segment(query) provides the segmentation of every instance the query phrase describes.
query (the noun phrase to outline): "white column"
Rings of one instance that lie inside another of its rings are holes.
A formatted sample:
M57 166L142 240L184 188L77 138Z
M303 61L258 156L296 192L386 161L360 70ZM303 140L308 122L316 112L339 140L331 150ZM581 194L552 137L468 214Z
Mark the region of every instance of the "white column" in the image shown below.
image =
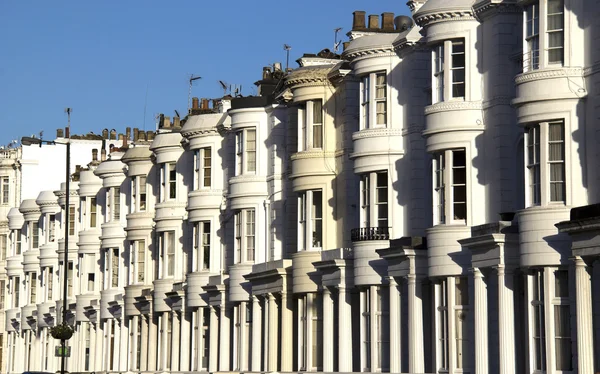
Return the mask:
M141 314L138 318L141 320L141 347L140 364L139 371L148 371L148 367L149 355L148 356L149 348L148 344L149 338L149 334L148 323L151 323L147 317Z
M352 322L350 305L350 295L347 293L344 285L340 285L338 288L338 314L339 312L338 321L338 371L341 372L352 372L352 337L351 330Z
M130 320L130 324L129 329L131 333L129 339L130 339L129 350L129 371L137 371L142 369L136 367L137 363L137 355L138 343L137 339L138 329L138 320L141 316L132 316Z
M246 316L247 302L240 302L239 307L238 320L240 333L238 339L239 339L238 346L240 347L237 354L238 358L237 357L238 362L237 367L234 361L233 370L246 371L248 370L248 352L250 348L245 342L247 342L247 335L250 331L246 331ZM234 322L236 317L234 315Z
M573 259L575 264L576 305L577 335L578 374L594 374L594 350L593 327L592 299L591 278L586 265L582 258L578 256Z
M408 360L409 372L414 373L424 373L424 358L423 327L422 296L422 286L421 279L414 274L407 275L408 291L408 341L408 351L409 355Z
M154 342L158 342L158 327L156 322L155 324L155 317L154 312L148 316L149 328L149 338L147 341L148 356L148 360L147 371L153 371L157 370L157 348Z
M498 282L498 307L499 313L498 317L499 333L499 374L513 374L516 372L515 359L515 342L514 319L514 301L513 297L514 283L514 276L512 271L507 269L502 265L497 266Z
M393 276L389 276L389 325L390 331L389 335L390 343L389 345L390 349L389 358L390 356L390 373L400 373L401 369L401 343L400 320L400 305L399 300L400 296L397 282Z
M333 336L334 332L333 327L333 301L331 295L331 291L326 287L324 287L322 295L323 299L322 301L323 311L323 334L322 338L323 358L323 372L333 372L333 357L334 353L333 348ZM321 337L315 337L318 339Z
M96 339L97 331L96 333L97 325L92 323L93 322L89 322L90 328L90 344L89 365L89 370L91 371L95 371L96 369Z
M231 312L226 306L226 304L223 300L220 307L220 315L219 328L220 326L219 343L220 347L219 352L219 371L230 371L230 353L231 349L230 344L230 334ZM222 293L221 297L223 298L226 296Z
M377 311L377 286L369 286L369 298L368 302L370 306L369 305L370 331L370 352L365 353L368 355L370 354L370 371L375 372L381 367L381 363L379 362L378 347L378 329L382 327L377 325L377 316L375 312ZM365 363L361 363L363 368L365 365Z
M213 372L217 371L218 367L218 354L219 332L219 323L217 314L215 306L210 306L210 316L209 333L210 337L209 356L208 371Z
M261 371L261 357L262 337L261 339L262 331L262 316L261 307L257 296L253 295L252 298L252 337L251 352L252 356L251 365L251 370L255 372Z
M180 339L181 343L180 354L180 362L179 371L190 371L190 353L192 348L190 345L191 339L193 336L193 330L190 321L192 317L192 313L190 309L186 308L185 312L182 312L180 324L181 328Z
M278 315L276 302L274 294L269 293L267 296L268 302L268 361L267 370L271 372L277 371L278 353L277 329L278 321Z
M168 353L171 354L171 364L170 371L179 371L180 346L181 338L180 330L181 328L181 321L182 313L179 311L172 311L172 323L171 330L172 328L171 350L172 351Z
M281 323L282 327L281 336L281 372L288 372L292 371L293 365L293 321L292 300L288 296L285 290L281 294Z
M163 312L160 323L160 339L161 343L160 354L161 359L160 360L160 364L159 368L162 370L167 370L167 359L168 335L167 331L168 331L169 316L169 312ZM172 330L172 326L171 327Z
M126 317L123 316L120 320L120 343L121 345L119 359L119 367L118 365L120 371L127 371L128 365L129 356L127 353L129 349L129 334L130 330L126 324Z
M472 271L474 286L474 327L475 339L474 343L475 353L475 374L487 374L489 370L488 353L488 320L487 311L488 307L487 298L487 288L481 272L478 268L473 268ZM503 314L503 309L499 308L500 314ZM505 359L500 355L500 362Z

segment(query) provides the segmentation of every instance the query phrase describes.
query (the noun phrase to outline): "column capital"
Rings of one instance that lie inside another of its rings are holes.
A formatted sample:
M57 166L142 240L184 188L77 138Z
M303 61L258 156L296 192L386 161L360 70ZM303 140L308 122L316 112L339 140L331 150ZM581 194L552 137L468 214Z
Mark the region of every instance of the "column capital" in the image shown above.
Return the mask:
M331 290L326 286L325 285L322 289L323 294L329 295L331 294Z
M570 259L574 264L577 267L584 267L588 265L586 263L581 256L574 256L570 257ZM595 262L599 260L594 261Z
M389 285L392 286L397 286L398 284L394 276L388 276L387 278L389 282Z
M274 297L273 293L269 293L266 295L266 299L269 301L273 300L274 298Z
M480 268L474 267L468 270L470 274L471 274L476 278L482 278L483 276L482 272L481 272Z

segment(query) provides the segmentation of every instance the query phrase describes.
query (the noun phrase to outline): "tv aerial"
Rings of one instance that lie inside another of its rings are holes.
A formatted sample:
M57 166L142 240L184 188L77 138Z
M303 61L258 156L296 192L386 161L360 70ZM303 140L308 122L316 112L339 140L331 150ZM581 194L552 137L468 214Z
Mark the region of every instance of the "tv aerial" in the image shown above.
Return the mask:
M284 44L283 48L286 52L286 72L289 66L289 58L290 50L293 48L290 45L286 44Z
M341 39L339 42L338 39L338 33L343 29L340 27L334 29L334 43L333 52L336 53L338 52L339 46L342 42Z
M193 74L191 74L189 78L189 82L188 101L188 112L190 108L191 93L193 84L193 82L202 78L203 77L197 76L196 76Z

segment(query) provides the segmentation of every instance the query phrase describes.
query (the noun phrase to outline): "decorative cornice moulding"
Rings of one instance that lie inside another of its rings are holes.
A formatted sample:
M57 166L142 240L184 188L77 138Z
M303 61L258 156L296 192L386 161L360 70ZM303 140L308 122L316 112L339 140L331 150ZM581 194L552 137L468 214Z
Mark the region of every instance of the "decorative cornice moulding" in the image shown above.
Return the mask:
M457 101L453 102L450 102L442 102L431 105L425 108L425 115L435 114L436 113L450 111L473 110L482 110L482 101Z
M525 73L519 75L515 78L515 82L517 85L520 84L538 80L549 79L564 77L583 77L585 71L581 68L564 68L560 67L562 68L536 70Z

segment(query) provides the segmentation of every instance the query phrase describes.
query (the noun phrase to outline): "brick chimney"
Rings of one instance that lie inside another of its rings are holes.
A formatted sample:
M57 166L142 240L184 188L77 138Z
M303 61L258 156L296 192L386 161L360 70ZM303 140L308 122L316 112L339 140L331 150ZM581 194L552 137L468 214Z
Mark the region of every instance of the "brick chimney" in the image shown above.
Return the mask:
M199 101L198 97L193 97L192 100L192 109L198 109L199 105Z
M378 30L380 29L379 22L379 16L377 15L369 15L368 20L368 28L372 30Z
M182 127L180 125L180 118L176 116L174 116L173 119L173 128L178 128Z
M131 138L131 127L126 127L126 136L127 140L130 140Z
M154 140L155 134L155 133L151 131L147 131L146 134L146 138L149 142L150 141Z
M366 12L364 11L356 11L354 12L353 13L353 19L352 30L363 30L366 28L365 19Z
M111 129L110 132L110 140L116 140L117 138L117 134L115 129Z
M145 141L146 139L146 132L144 131L139 131L138 136L138 140L141 141Z
M107 139L108 140L109 135L108 128L107 130L106 128L102 130L102 137L103 139Z
M168 116L163 116L163 124L162 128L167 129L169 129L171 124L170 121L170 117Z
M98 161L98 149L94 148L93 150L92 148L92 161Z
M201 101L201 109L205 110L209 109L209 103L208 99L204 98L202 98Z
M133 142L138 141L139 137L139 130L138 128L134 128L133 131Z
M57 129L56 134L57 134L56 137L59 138L63 138L64 136L64 129L60 128L61 129Z
M394 13L390 12L385 12L381 14L382 24L382 28L381 26L382 31L391 32L395 31L394 18Z

